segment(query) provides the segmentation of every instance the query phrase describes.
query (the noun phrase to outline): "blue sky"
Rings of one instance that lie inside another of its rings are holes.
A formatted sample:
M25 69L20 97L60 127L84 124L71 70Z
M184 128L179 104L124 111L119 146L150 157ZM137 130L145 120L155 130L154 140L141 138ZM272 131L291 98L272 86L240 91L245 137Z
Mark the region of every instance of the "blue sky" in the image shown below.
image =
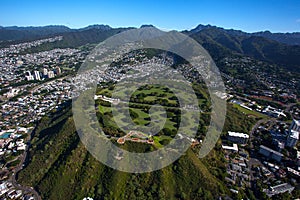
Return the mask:
M54 24L66 25L72 28L78 28L93 24L107 24L113 27L126 27L131 26L138 27L143 24L152 24L160 28L182 30L194 28L197 24L211 24L226 28L232 28L252 32L264 30L269 30L273 32L300 32L300 0L222 0L218 1L208 0L186 1L168 0L153 0L145 1L141 0L121 1L108 1L94 0L90 1L86 0L82 1L72 0L61 1L55 0L48 1L44 0L2 0L0 4L0 26L10 26L14 25L21 26L40 26Z

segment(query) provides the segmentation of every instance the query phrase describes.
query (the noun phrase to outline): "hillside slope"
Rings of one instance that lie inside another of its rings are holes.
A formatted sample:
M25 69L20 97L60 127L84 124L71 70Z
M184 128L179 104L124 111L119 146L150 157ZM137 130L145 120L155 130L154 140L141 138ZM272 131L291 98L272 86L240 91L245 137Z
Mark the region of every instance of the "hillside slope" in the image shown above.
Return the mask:
M248 56L258 60L264 61L280 65L284 68L290 71L300 72L300 46L294 45L289 45L285 44L260 36L245 33L233 30L226 30L221 28L215 27L202 27L202 29L199 28L198 31L192 30L188 32L183 32L189 35L202 45L211 54L213 58L217 61L228 56L239 55L244 56Z
M191 149L183 156L173 164L161 170L142 174L133 174L117 171L105 166L90 155L80 141L75 129L70 110L64 112L51 117L43 119L36 130L26 167L18 174L18 181L23 184L35 187L42 197L42 199L76 199L82 199L87 196L93 197L95 199L214 199L228 194L228 190L221 180L214 176L204 163L210 163L209 159L201 161ZM145 144L131 143L126 143L124 147L127 151L147 148ZM211 159L220 161L218 169L223 173L221 169L225 170L224 161L222 161L222 154L212 154Z

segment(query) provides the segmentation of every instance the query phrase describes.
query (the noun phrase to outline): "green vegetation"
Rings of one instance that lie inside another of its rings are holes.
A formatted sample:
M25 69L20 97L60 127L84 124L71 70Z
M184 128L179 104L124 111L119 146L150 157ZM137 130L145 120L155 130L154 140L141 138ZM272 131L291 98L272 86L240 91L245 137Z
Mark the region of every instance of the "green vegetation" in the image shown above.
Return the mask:
M138 125L146 125L150 123L151 119L149 114L149 110L152 105L159 104L163 106L166 111L167 118L163 128L156 136L163 137L162 139L156 138L154 139L156 147L162 147L163 144L168 144L169 142L177 133L178 128L181 121L182 113L188 119L192 119L193 113L186 110L179 109L179 104L178 100L173 92L167 88L156 85L146 85L137 89L131 96L129 106L130 107L129 112L132 119L131 120ZM106 134L119 137L126 135L118 127L113 118L111 104L103 99L96 100L96 105L99 107L97 115L101 126ZM196 94L199 99L199 108L209 111L209 101L204 89L198 84L193 85ZM198 130L198 136L203 135L203 132L207 129L205 128L209 123L209 112L203 112L200 117L200 122ZM103 85L97 89L97 95L102 95L111 98L114 87L114 83ZM121 119L124 124L129 124L128 119L122 112L118 112L116 116ZM192 120L187 120L187 124L181 124L188 130L194 130L195 128L194 124L189 122ZM161 111L156 111L154 115L160 115L164 113ZM121 105L123 102L119 102Z
M227 133L227 131L233 131L240 132L249 133L249 132L254 124L256 123L257 119L242 113L239 109L234 107L234 105L230 104L228 104L227 107L227 113L225 122L223 130L224 133Z
M221 150L221 142L219 141L215 148L203 159L198 159L199 145L192 147L179 159L172 164L160 170L149 173L137 174L130 174L114 170L104 165L98 161L87 151L77 135L70 107L58 113L53 113L48 117L44 117L35 130L26 165L22 171L18 173L17 179L22 184L32 186L40 193L43 199L82 199L87 196L97 199L214 199L231 195L225 184L226 170L226 161ZM176 106L177 102L171 92L161 93L162 88L154 86L147 86L149 90L143 88L137 91L131 98L133 102L130 105L130 115L136 123L143 124L149 120L149 108L153 102L171 98L171 102L164 101L169 121L159 135L153 137L155 145L132 142L127 142L120 146L128 151L139 152L153 151L166 145L176 132L177 121L181 114ZM245 132L249 131L255 122L254 118L243 114L236 108L228 104L228 113L223 131L231 130ZM97 114L99 121L105 132L114 136L120 136L124 134L118 128L112 118L110 103L102 100L97 100L95 105L100 105ZM198 129L198 137L203 139L205 131L210 119L209 102L203 88L195 86L197 96L203 98L198 101L206 104L201 106L205 112L201 113L200 122ZM109 96L113 87L111 85L98 90L97 94ZM148 96L143 93L152 94L153 100L145 100ZM135 102L141 95L140 102ZM168 104L173 104L170 108Z
M268 118L268 116L258 112L257 111L249 110L245 108L244 108L237 104L233 104L233 107L236 108L241 112L249 116L252 116L256 118L264 119Z
M16 160L15 160L11 162L8 163L6 167L8 168L15 167L20 163L20 160L18 159Z
M217 160L220 155L216 153L212 153L203 163L191 149L181 158L173 164L161 170L149 173L139 174L131 174L117 171L105 166L96 160L87 152L76 133L75 127L71 116L70 109L63 112L57 113L49 118L45 117L41 122L36 130L31 149L29 153L29 159L25 167L18 175L18 181L25 185L34 186L44 199L78 199L88 196L98 199L210 199L229 194L226 186L222 184L221 180L212 175L207 165L214 163L214 167L219 167L224 168L224 162L216 163L209 160ZM127 142L123 147L130 151L145 151L150 145Z

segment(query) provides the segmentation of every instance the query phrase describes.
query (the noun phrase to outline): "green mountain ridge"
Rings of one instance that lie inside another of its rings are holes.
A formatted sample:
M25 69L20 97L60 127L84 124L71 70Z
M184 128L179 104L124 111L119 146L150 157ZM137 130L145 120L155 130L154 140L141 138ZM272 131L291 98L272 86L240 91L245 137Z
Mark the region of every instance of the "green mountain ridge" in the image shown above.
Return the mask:
M191 148L179 159L172 164L160 170L149 173L137 174L132 174L118 171L104 165L95 159L85 148L78 136L72 116L71 106L69 106L64 110L50 114L40 121L33 133L33 139L32 139L24 168L17 175L17 181L22 185L26 185L34 187L39 193L43 199L53 199L57 200L74 199L82 200L85 197L91 197L98 200L107 199L207 199L214 199L231 197L235 199L247 196L241 190L238 196L230 192L225 180L226 174L226 161L223 153L221 149L221 140L216 146L204 159L198 159L199 146ZM233 130L240 131L249 131L255 122L255 120L246 116L228 104L227 117L223 131ZM141 152L150 147L146 144L130 142L126 142L122 147L127 150Z
M243 56L248 56L258 60L280 65L287 70L298 72L300 71L300 46L290 44L297 44L298 33L285 34L284 38L295 41L295 43L286 44L276 39L279 33L276 33L276 37L270 37L271 32L247 33L236 30L227 30L220 27L199 25L198 27L189 31L183 31L182 33L189 35L206 48L213 58L217 61L225 57L238 55ZM52 43L45 43L40 46L32 48L24 53L28 53L57 48L78 47L87 44L96 44L103 41L107 38L121 32L133 28L112 28L106 25L93 25L80 29L72 29L62 26L30 27L2 27L0 30L0 45L3 47L17 42L42 38L59 35L63 35L63 40ZM141 27L148 27L153 25L144 25ZM7 41L9 40L17 40L15 41Z
M285 44L259 36L250 36L246 34L241 34L237 35L227 31L223 29L217 28L211 27L213 28L205 28L200 31L195 33L191 32L184 32L188 34L203 46L211 55L216 61L225 57L230 56L238 55L243 56L248 56L258 60L280 65L284 68L290 71L300 72L300 46L294 45L289 45Z
M35 136L32 142L26 167L18 174L18 181L25 185L29 185L35 187L42 197L42 199L82 199L88 196L98 199L215 199L221 196L226 196L229 194L228 190L221 180L217 178L212 173L207 165L213 163L217 164L220 171L220 176L222 179L222 170L226 170L222 158L222 154L212 152L206 159L200 160L192 149L188 150L185 155L171 165L160 170L149 173L137 174L133 174L117 171L105 166L90 155L80 141L71 115L71 111L68 108L66 111L51 117L42 120L35 131ZM126 143L124 148L128 150L137 149L143 149L146 144L132 143Z

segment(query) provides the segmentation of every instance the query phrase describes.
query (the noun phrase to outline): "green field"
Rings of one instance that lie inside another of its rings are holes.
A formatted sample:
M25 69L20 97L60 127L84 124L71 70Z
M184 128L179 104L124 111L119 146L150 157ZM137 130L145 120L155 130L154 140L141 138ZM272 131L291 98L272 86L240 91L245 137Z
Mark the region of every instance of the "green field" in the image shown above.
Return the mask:
M39 193L43 199L53 199L57 200L72 199L81 200L85 197L91 197L95 199L215 199L221 196L231 195L229 191L219 178L224 176L222 171L214 171L210 164L221 169L225 169L225 164L219 159L224 156L219 153L213 153L201 161L194 152L190 149L178 160L171 165L160 170L149 173L137 174L126 173L115 170L104 165L98 161L89 153L81 142L77 134L70 110L59 113L49 118L45 117L38 126L31 144L32 146L28 154L28 160L23 170L17 175L17 180L20 184L34 187ZM144 151L150 147L146 144L131 142L126 143L121 147L129 151ZM157 146L162 143L166 142L167 136L153 136L154 140L157 141ZM156 146L149 146L156 149Z
M238 109L239 111L247 115L254 116L257 118L260 118L265 119L269 118L268 116L258 112L257 111L249 110L245 108L244 108L237 104L233 104L233 107Z
M184 110L184 115L182 115L183 110L179 108L177 99L173 92L167 88L156 85L146 85L137 89L132 95L130 99L129 108L131 119L128 118L122 113L126 111L117 112L113 117L112 105L108 102L102 100L96 102L99 112L99 116L102 120L102 126L107 130L106 134L111 134L114 136L123 136L127 134L119 130L119 127L113 118L119 118L124 126L128 127L129 123L129 120L131 120L138 126L144 126L148 124L153 120L157 122L160 120L154 116L150 117L149 110L152 105L158 104L162 105L165 110L166 117L166 121L162 129L156 135L154 138L155 146L159 148L166 144L177 134L179 125L183 126L186 133L197 130L192 120L195 115L200 115L200 112L192 112ZM97 95L102 95L107 97L111 97L114 86L113 84L97 89ZM199 107L205 107L208 101L203 98L199 98ZM151 114L158 116L161 116L165 112L161 110ZM181 123L181 116L187 120L184 126ZM201 125L205 126L206 121ZM124 109L128 109L126 107L124 104ZM201 97L205 96L206 95L201 95ZM118 103L122 104L123 102ZM109 131L114 130L116 131Z
M34 187L40 194L43 199L76 199L81 200L87 196L97 199L207 199L215 199L228 197L237 198L234 194L230 193L229 189L225 183L226 171L226 161L220 147L220 141L212 151L203 159L199 159L198 155L200 146L192 147L180 158L170 165L160 170L149 173L137 174L124 173L110 168L104 165L98 161L89 153L81 142L76 132L76 128L72 116L71 107L65 110L43 118L36 128L34 136L31 142L31 147L28 154L28 159L24 168L17 176L17 180L20 184ZM243 114L229 103L227 113L224 131L233 130L231 131L245 132L249 131L256 120ZM137 152L143 152L154 151L168 144L171 137L166 134L170 131L166 131L153 137L155 145L133 142L129 141L119 146L128 151ZM119 131L112 118L110 105L105 102L97 101L98 105L97 114L100 124L105 124L103 129L113 135L118 136ZM145 118L149 116L147 110L150 104L145 104L133 103L141 107L131 107L130 109L134 112L132 118L138 123L144 123ZM198 132L205 133L205 128L209 122L209 112L202 112L200 119L200 127ZM168 114L168 121L173 122L172 117L176 116L176 109L172 109ZM169 124L167 122L166 127L174 128L174 123ZM240 193L241 198L247 199L244 193ZM192 127L189 123L186 127Z

